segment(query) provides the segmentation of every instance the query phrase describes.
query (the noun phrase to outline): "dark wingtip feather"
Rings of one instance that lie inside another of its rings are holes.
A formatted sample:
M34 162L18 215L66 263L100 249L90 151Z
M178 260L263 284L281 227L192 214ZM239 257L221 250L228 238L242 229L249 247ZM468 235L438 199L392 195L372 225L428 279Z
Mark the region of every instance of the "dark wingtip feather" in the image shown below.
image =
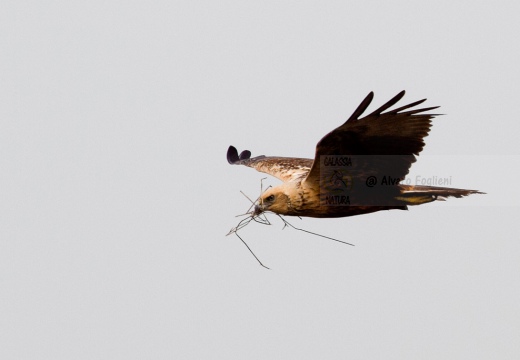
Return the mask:
M240 153L239 158L241 160L246 160L250 158L251 154L252 153L248 150L245 150Z
M381 115L381 113L395 104L405 95L405 90L403 90L400 92L391 99L386 103L376 110L367 116L376 116Z
M229 146L227 153L227 159L230 164L234 164L240 160L237 149L233 146Z
M374 94L372 90L365 98L354 112L349 118L346 122L353 120L357 120L362 113L366 110L372 101L374 97Z
M398 114L403 115L412 115L436 109L440 107L441 106L435 106L431 107L423 108L419 109L411 110L405 112L401 112ZM435 116L440 114L424 114L426 115Z
M413 107L422 103L426 101L428 99L423 99L418 101L417 101L401 107L395 109L387 113L393 114L396 114L403 110Z

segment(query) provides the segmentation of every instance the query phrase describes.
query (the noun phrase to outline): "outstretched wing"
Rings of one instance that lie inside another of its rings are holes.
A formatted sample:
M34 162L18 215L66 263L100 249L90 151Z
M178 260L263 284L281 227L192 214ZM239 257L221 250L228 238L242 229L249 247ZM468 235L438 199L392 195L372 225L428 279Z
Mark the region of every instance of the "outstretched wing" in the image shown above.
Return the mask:
M419 154L424 145L423 139L427 136L431 126L431 120L436 114L423 114L423 112L437 108L437 106L410 110L411 108L424 102L426 98L384 113L404 96L406 91L402 91L378 109L363 118L358 119L369 106L374 96L371 91L346 122L322 138L317 144L314 162L310 171L305 181L308 186L314 187L319 184L323 156L353 156L353 164L350 174L356 181L365 181L367 175L374 176L379 180L390 171L393 176L404 179L412 163L416 161L415 155Z
M313 159L280 157L274 157L258 156L250 159L251 151L246 150L238 154L237 148L230 146L227 153L227 159L230 164L235 165L244 165L255 169L260 172L266 173L286 182L302 179L306 177L313 163Z

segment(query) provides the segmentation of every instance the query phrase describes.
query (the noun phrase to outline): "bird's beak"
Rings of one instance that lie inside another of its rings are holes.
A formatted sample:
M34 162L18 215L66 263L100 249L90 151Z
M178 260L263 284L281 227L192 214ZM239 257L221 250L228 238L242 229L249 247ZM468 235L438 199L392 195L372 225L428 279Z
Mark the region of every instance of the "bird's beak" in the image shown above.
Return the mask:
M261 215L260 214L265 211L264 210L263 205L258 204L254 206L254 209L253 216Z

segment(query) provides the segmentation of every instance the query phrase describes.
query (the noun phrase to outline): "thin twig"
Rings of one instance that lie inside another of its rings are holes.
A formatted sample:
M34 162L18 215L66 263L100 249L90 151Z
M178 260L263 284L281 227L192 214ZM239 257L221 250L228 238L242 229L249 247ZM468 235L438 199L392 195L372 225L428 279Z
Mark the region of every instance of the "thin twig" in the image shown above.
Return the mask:
M287 226L291 227L294 229L305 232L311 234L328 239L342 243L352 246L356 246L355 245L350 243L333 238L323 235L312 232L304 229L298 228L294 226L291 224L280 215L279 214L275 214L280 217L280 218L284 223L284 228Z
M251 253L261 266L267 269L271 270L270 268L264 265L254 253L244 240L239 236L237 232L235 232L235 234L242 242L247 248L249 251Z

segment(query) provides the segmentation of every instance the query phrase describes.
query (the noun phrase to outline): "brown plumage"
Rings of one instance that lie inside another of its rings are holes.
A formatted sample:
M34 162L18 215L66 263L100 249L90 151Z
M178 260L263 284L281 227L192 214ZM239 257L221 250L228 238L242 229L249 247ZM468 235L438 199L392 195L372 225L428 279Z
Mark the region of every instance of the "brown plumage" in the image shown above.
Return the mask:
M471 190L426 186L417 186L400 184L407 174L411 165L424 147L424 138L428 135L431 125L431 119L437 114L424 114L438 107L411 109L427 100L420 100L393 110L388 110L404 96L404 90L382 106L365 117L359 118L369 106L373 98L371 91L346 122L323 137L317 144L314 159L260 156L251 158L248 149L239 155L235 147L229 146L227 157L229 164L248 166L282 180L283 184L268 189L261 195L255 210L256 215L267 210L282 215L317 217L342 217L393 209L407 209L407 205L417 205L450 197L460 197L480 192L475 190ZM369 183L372 178L376 184Z

